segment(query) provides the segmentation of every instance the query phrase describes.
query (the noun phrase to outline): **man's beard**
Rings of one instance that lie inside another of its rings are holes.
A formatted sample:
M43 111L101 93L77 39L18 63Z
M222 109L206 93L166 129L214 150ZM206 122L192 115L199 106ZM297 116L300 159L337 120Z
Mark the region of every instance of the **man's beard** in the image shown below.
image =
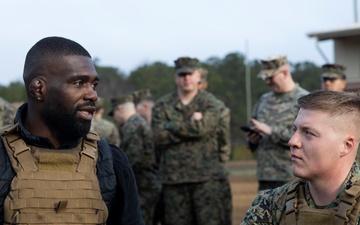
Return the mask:
M79 105L71 110L67 108L60 102L58 98L52 98L47 101L51 103L47 107L47 111L43 112L43 117L46 123L52 131L56 131L54 132L60 142L67 142L76 141L81 138L86 136L90 129L91 121L81 119L76 117L77 110L75 110L83 105ZM88 105L92 103L90 103L84 104Z

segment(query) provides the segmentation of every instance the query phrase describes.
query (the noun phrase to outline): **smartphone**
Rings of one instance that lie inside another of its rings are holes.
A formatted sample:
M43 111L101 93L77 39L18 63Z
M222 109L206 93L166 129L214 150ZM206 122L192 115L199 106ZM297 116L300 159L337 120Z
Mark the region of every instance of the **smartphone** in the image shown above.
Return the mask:
M243 130L245 132L255 132L248 126L240 126L241 130Z

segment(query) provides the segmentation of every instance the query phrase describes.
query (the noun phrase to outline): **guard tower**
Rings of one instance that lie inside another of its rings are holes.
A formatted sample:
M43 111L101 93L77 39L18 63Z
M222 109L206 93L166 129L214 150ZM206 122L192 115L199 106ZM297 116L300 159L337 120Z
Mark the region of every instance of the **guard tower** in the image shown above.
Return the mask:
M354 24L336 29L328 30L319 32L309 33L308 36L316 38L318 42L325 40L333 40L334 46L334 62L328 62L331 63L336 63L344 65L347 68L345 72L347 77L347 82L346 91L360 91L360 23L354 23Z

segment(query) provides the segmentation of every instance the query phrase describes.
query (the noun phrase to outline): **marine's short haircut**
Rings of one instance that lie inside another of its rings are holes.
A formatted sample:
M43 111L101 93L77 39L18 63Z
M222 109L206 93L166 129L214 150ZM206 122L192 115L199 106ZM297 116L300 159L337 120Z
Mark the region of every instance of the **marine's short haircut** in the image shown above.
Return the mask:
M44 60L54 57L74 55L85 56L91 58L91 56L87 50L82 46L76 42L62 37L53 36L51 37L47 37L40 40L29 50L26 56L24 68L23 78L26 84L29 77L31 73L37 68L41 67Z
M298 103L300 108L312 110L317 110L322 111L328 113L332 116L338 116L343 115L348 116L352 116L359 121L360 117L360 92L341 92L335 91L317 90L319 91L314 91L298 99Z

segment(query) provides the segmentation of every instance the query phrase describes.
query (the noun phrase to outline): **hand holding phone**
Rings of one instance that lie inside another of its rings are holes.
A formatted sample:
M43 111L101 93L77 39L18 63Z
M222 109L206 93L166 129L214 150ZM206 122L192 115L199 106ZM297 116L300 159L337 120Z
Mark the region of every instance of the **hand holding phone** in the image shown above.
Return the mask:
M248 126L240 126L240 129L244 131L245 132L253 132L253 130Z
M252 134L254 133L259 135L259 132L256 131L252 129L248 126L243 125L245 126L240 126L240 129L244 131L245 132Z

